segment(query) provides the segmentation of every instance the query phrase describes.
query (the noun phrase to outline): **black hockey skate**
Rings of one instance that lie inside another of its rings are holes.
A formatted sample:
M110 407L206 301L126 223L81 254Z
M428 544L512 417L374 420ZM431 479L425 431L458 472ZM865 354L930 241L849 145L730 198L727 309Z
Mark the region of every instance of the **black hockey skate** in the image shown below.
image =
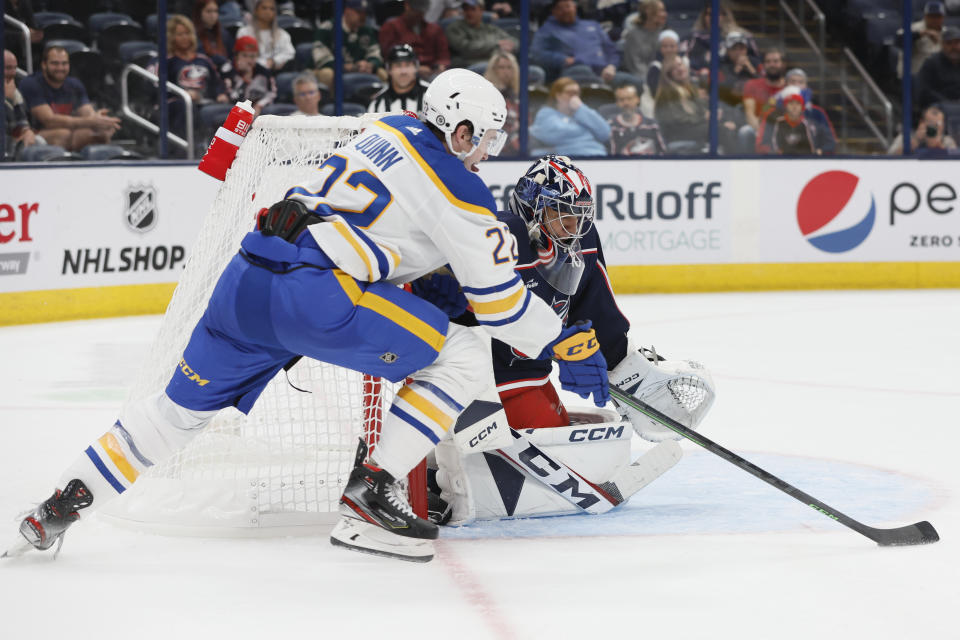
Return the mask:
M331 543L356 551L417 562L426 562L433 558L432 541L439 536L438 528L434 523L417 517L405 498L401 485L387 472L364 462L368 450L366 444L361 440L357 453L355 465L340 501L339 509L341 518L331 535Z
M63 490L56 490L52 496L27 515L21 522L19 530L25 542L21 541L5 553L3 557L10 557L22 554L31 549L46 550L57 544L56 555L62 545L63 535L70 525L79 519L78 511L91 505L94 497L81 480L75 479L67 483Z

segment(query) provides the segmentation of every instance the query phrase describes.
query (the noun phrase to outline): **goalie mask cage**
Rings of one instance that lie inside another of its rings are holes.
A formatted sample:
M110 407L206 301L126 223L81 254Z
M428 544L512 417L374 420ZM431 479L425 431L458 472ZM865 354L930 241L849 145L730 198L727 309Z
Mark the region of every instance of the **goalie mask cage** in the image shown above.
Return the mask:
M395 390L392 383L304 357L287 372L281 371L268 385L248 416L232 408L225 409L183 450L149 470L126 493L102 510L109 519L159 532L192 535L253 535L265 533L287 534L309 530L310 525L328 525L336 520L338 501L351 471L359 437L375 448L382 420ZM255 213L281 199L289 187L303 183L330 154L345 144L381 114L356 117L258 116L204 221L147 359L127 397L128 404L164 389L223 269L236 252L244 235L254 227ZM425 518L426 512L423 464L408 479L414 509Z

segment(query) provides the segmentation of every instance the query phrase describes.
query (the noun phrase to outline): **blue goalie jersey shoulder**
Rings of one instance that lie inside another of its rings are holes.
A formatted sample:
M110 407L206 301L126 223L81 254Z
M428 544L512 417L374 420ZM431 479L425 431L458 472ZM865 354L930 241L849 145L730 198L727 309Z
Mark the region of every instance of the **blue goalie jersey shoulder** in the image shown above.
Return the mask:
M398 136L412 157L431 178L437 188L464 203L482 209L484 213L494 216L496 211L496 205L493 197L488 188L478 175L469 171L457 157L445 150L443 144L425 124L415 118L402 116L389 116L377 121L378 125Z

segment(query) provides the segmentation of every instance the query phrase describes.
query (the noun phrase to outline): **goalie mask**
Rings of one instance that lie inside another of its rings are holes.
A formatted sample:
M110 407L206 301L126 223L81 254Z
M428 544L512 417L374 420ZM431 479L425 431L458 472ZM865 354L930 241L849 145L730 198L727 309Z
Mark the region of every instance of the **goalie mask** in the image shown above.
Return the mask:
M510 197L510 209L526 221L531 243L539 257L536 269L545 280L559 292L569 295L576 292L584 269L580 241L592 228L595 211L592 187L584 174L566 156L546 155L535 162L518 182Z

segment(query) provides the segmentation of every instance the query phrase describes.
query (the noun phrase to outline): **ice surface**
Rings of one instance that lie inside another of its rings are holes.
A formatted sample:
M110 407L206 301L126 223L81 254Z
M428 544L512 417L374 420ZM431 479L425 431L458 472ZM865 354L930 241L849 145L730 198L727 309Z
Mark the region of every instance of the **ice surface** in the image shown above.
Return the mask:
M445 531L434 562L422 566L368 557L332 548L323 536L254 540L175 538L135 532L93 519L71 530L58 560L36 554L0 564L0 638L348 638L633 638L650 639L960 638L954 610L960 599L960 523L958 446L960 442L960 291L827 292L622 296L621 307L631 318L636 342L655 345L666 356L698 359L713 369L719 397L703 428L711 438L832 506L872 526L899 526L928 518L940 531L942 542L924 547L882 548L688 442L682 462L630 502L609 514L481 524ZM15 537L15 514L49 495L62 468L112 424L128 383L159 322L157 316L0 328L0 522L0 544Z

